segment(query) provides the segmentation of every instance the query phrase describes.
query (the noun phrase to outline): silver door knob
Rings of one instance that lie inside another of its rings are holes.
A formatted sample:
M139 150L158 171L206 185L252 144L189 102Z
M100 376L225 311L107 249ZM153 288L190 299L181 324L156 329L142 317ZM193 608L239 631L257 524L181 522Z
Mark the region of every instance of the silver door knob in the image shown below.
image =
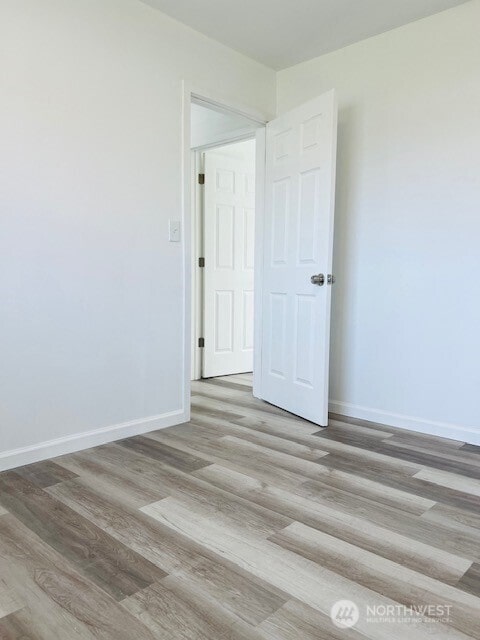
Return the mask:
M315 285L322 286L323 286L325 282L325 278L324 274L317 274L311 276L311 283Z

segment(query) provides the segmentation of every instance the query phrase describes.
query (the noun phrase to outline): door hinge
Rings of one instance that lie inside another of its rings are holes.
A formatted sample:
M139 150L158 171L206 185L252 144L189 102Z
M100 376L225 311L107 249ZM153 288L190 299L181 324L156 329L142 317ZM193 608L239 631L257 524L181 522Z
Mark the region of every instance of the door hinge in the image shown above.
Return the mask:
M203 173L199 173L198 176L198 182L200 185L204 185L205 183L205 174Z
M198 261L198 265L200 268L204 268L205 266L205 259L204 257L200 257Z
M205 341L203 337L201 338L199 338L198 343L198 347L200 348L204 348L205 344Z

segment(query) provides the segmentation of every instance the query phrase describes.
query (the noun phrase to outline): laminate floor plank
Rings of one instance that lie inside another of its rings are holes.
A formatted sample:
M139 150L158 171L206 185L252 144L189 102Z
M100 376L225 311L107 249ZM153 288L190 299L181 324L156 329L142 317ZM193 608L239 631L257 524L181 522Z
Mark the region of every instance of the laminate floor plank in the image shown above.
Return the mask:
M329 491L337 490L345 494L350 494L352 499L356 496L361 499L365 499L371 502L375 507L382 505L393 507L403 512L419 515L425 513L437 504L435 501L391 487L387 487L368 478L364 478L319 464L317 479L312 486L309 481L302 483L302 494L308 493L308 487L313 486L316 493L322 497L327 496ZM204 469L193 474L199 477L209 477L211 469L217 469L218 465L212 465ZM238 474L231 473L234 478ZM252 477L256 477L253 472Z
M302 423L294 423L284 419L280 420L264 415L244 415L238 419L228 420L233 424L252 429L256 431L265 433L286 439L307 446L318 447L317 437L312 434L318 431L316 424L315 427L308 422ZM201 414L196 410L191 417L196 421Z
M139 508L169 495L163 491L160 485L146 482L142 473L137 472L133 466L124 466L117 461L116 464L105 465L105 460L110 444L99 448L61 458L57 462L68 469L74 470L77 475L77 479L81 479L83 486L89 486L100 494L110 498L115 498L127 506L134 508ZM129 451L125 447L117 448L122 451ZM142 456L142 460L152 460L150 459Z
M149 438L141 436L120 441L118 444L159 461L164 462L180 470L187 472L193 471L205 466L209 463L201 458L181 451L159 442L154 442Z
M234 567L225 563L219 558L213 560L205 558L193 567L185 571L180 570L173 573L177 576L187 578L191 585L200 592L208 593L212 597L221 603L222 607L234 613L238 618L255 627L284 605L288 597L267 583L246 572L240 572Z
M86 576L114 598L119 600L143 588L165 576L165 572L111 537L104 531L47 493L16 474L7 472L0 477L0 500L7 504L10 512L47 544L60 553L72 563L78 571Z
M233 420L243 418L243 413L236 413L231 409L235 408L226 403L222 406L218 406L216 402L211 398L200 396L192 391L191 403L192 409L194 409L196 414L202 414L223 419Z
M385 433L382 433L382 437L380 438L376 435L367 434L353 429L344 429L337 427L329 428L322 430L322 432L314 434L322 441L342 443L370 451L377 451L382 453L385 440Z
M208 483L199 478L182 472L168 465L160 464L154 460L132 451L116 445L111 445L107 448L103 448L101 455L96 459L102 459L104 465L103 474L117 466L122 466L124 476L130 479L132 484L136 483L141 484L153 494L155 487L161 488L162 497L169 495L180 497L185 500L194 499L200 503L204 512L221 513L226 518L236 521L239 528L244 528L251 531L260 536L268 536L274 531L284 528L289 523L289 519L244 499L233 495ZM83 478L81 484L85 486ZM158 498L150 501L155 502Z
M387 477L391 479L393 485L402 480L407 480L412 477L421 469L418 467L407 464L400 461L396 464L382 458L371 457L362 459L362 453L358 454L352 450L332 449L329 456L320 461L321 465L332 471L343 472L355 475L362 478L383 483L383 478ZM325 450L329 448L331 444L342 446L343 443L339 443L334 441L328 441L324 446Z
M173 573L178 570L195 566L206 557L210 559L216 556L200 545L194 543L190 540L174 533L168 528L145 516L140 510L134 511L107 500L90 489L82 486L80 482L56 486L49 491L55 491L55 497L101 528L114 538L151 562L168 574Z
M380 440L395 438L393 434L387 431L382 431L378 429L375 429L364 426L342 422L338 420L329 419L328 424L328 429L323 429L322 431L325 435L328 433L347 434L362 435Z
M382 452L397 458L421 464L427 470L437 470L454 474L459 474L467 479L473 479L480 480L480 465L473 460L464 460L459 456L447 456L442 453L436 453L427 452L422 448L416 449L410 445L401 447L397 444L391 444L385 440L382 447Z
M209 635L210 638L218 638L222 640L265 640L263 634L238 616L230 608L226 608L222 602L212 597L210 593L198 589L196 584L192 583L189 576L169 576L161 583L180 600L187 604L194 613L199 616L203 623L209 624L212 628Z
M331 490L320 483L309 481L294 490L315 502L333 507L344 512L361 518L365 518L374 523L419 542L426 541L432 546L474 561L480 560L480 536L478 531L473 535L469 530L459 531L448 523L437 523L433 526L421 516L417 517L399 513L397 510L338 490Z
M357 446L345 441L337 441L333 439L318 437L321 449L330 453L346 464L353 466L360 463L371 472L377 473L384 472L406 476L412 476L423 468L421 464L401 458L396 458L380 450L377 439L369 439L372 444L372 449Z
M103 528L116 538L173 575L188 575L204 590L219 598L227 609L241 608L242 614L236 611L238 617L247 620L251 618L263 618L266 613L282 605L289 597L270 584L247 573L243 568L228 561L189 539L176 533L141 513L122 509L121 505L109 503L89 489L84 490L77 481L51 488L55 495ZM245 605L253 600L254 604L247 609Z
M355 517L336 508L336 504L320 504L302 497L296 493L289 492L270 485L263 484L247 476L213 464L195 474L235 494L240 495L251 501L277 511L291 518L383 557L394 561L450 584L455 584L471 565L472 561L459 555L450 553L378 525L361 517Z
M142 511L178 532L202 543L215 552L241 564L258 577L269 580L272 584L317 610L327 614L335 601L347 599L362 603L374 601L385 606L391 605L395 602L381 594L374 591L297 554L264 540L260 541L240 534L216 520L203 518L201 514L192 510L173 498L167 498L147 507L143 507ZM418 638L442 637L441 632L448 633L448 637L462 639L468 637L462 632L450 627L444 631L440 625L430 625L420 621L416 626L416 633ZM385 636L381 628L370 625L363 619L358 619L357 628L365 634L368 628L369 637L383 640ZM411 639L411 630L398 624L392 631L390 637L394 638Z
M329 415L329 426L325 429L253 397L251 373L193 382L191 421L183 424L0 473L0 640L315 640L478 640L480 635L480 447L334 414ZM338 601L354 601L360 616L353 628L336 628L330 617L331 607ZM414 607L406 623L388 619L371 621L367 608L373 604L391 612L404 605ZM439 617L425 606L450 606L449 615Z
M42 640L42 636L40 636L35 626L35 619L32 611L28 608L25 608L0 619L0 640Z
M302 484L305 480L305 476L301 474L300 470L296 473L277 464L274 456L263 457L259 451L253 456L251 451L234 443L227 439L220 439L216 442L206 441L200 437L193 439L189 437L177 436L174 432L164 433L160 432L149 433L149 438L168 443L172 446L188 453L198 451L211 463L221 463L241 472L250 472L267 482L272 482L282 486L290 486L294 484Z
M459 581L458 580L457 586L461 589L480 598L480 563L474 563Z
M209 380L208 384L229 389L232 390L250 395L250 385L246 382L233 382L225 378L213 378Z
M409 439L408 442L402 440L397 436L393 436L387 441L390 446L399 447L405 451L409 450L418 451L425 455L434 454L436 458L462 463L476 467L479 463L477 454L462 450L462 448L436 444L432 447L427 446L425 442L420 442L416 445L411 442L412 438Z
M456 473L452 473L445 471L440 471L428 469L424 469L417 473L414 477L423 480L448 488L475 496L480 498L480 481L472 479L472 476L459 475Z
M422 519L427 520L433 523L446 524L450 527L454 527L461 531L469 531L473 534L480 532L480 508L477 512L469 511L441 503L437 503L422 514Z
M462 444L461 448L460 446L460 451L465 452L472 453L478 455L480 455L480 447L479 445L467 444Z
M373 553L295 521L284 530L273 535L269 540L316 563L406 606L410 606L412 601L420 606L437 605L446 605L452 608L452 624L463 633L473 636L480 629L478 615L480 608L480 599L473 595L467 594L456 588L387 559L376 557Z
M263 461L270 461L271 464L302 475L306 478L316 479L318 476L318 465L315 463L329 453L320 449L316 450L316 456L315 460L300 459L293 454L284 452L251 442L235 436L225 436L221 438L221 443L231 447L234 451L238 452L242 451L246 454Z
M149 628L158 640L210 640L214 638L221 638L235 622L235 618L223 617L219 611L219 607L213 608L206 603L202 593L196 593L196 597L192 598L185 595L180 588L175 589L175 583L169 582L173 589L161 583L156 584L123 601L122 606Z
M403 460L413 466L421 467L422 472L425 468L454 473L459 473L466 478L480 479L480 468L478 464L468 462L449 456L428 452L421 448L407 447L396 444L390 444L389 440L379 440L375 438L362 438L356 434L352 435L342 434L337 436L334 431L325 430L315 435L323 442L319 447L328 450L327 446L324 442L335 442L355 447L360 451L365 450L369 458L375 458L372 454L377 453L377 459L382 459L388 464L387 458L391 458L393 464L398 465L399 461ZM336 449L341 453L341 448ZM352 452L352 448L347 450Z
M332 453L318 462L318 463L332 470L342 471L356 475L360 478L368 479L377 482L387 488L393 488L436 502L441 502L448 505L457 506L466 510L471 510L478 513L480 506L480 499L472 493L466 493L424 480L418 476L418 470L412 469L392 469L388 463L379 462L360 465L354 454L340 454Z
M203 432L208 440L217 440L220 434L226 436L228 435L239 438L251 443L307 460L316 460L326 454L319 447L297 443L291 440L236 424L218 420L214 421L202 418L195 417L191 422L174 429L176 434L183 435L196 435Z
M249 417L258 420L265 420L277 425L283 425L290 428L297 426L299 432L311 434L318 432L318 426L300 422L298 418L282 414L277 415L258 409L258 407L253 405L248 405L241 407L236 405L228 398L217 399L216 401L212 396L197 395L192 397L192 416L203 415L224 419L234 423Z
M217 378L213 378L212 380L221 380L229 382L233 382L237 384L241 385L247 389L250 395L252 391L253 379L253 373L247 373L245 374L236 374L225 376L221 376ZM207 382L205 379L203 382Z
M245 415L251 415L259 417L263 416L287 421L291 424L307 424L302 419L274 406L251 397L244 396L240 397L232 391L215 388L212 392L196 391L192 397L192 407L210 407L235 413L237 418L241 418ZM313 432L318 432L319 426L310 423Z
M463 442L457 440L444 438L436 436L408 431L400 431L391 436L389 440L389 444L396 444L413 446L420 449L425 449L428 451L437 453L442 452L457 453L461 454L461 449L464 444Z
M76 474L62 467L53 461L46 460L46 461L36 463L15 469L16 473L33 484L41 488L45 488L61 482L67 481L76 477Z
M351 628L336 628L332 623L330 617L297 600L289 600L284 606L259 625L259 627L269 640L364 640L365 636Z
M6 581L4 577L0 573L0 619L1 619L21 609L25 606L25 602L21 599L14 589L12 589ZM0 570L3 564L0 561Z
M414 432L408 431L403 429L369 421L363 419L355 418L338 414L331 412L328 417L329 417L329 421L331 420L353 425L354 426L362 426L366 427L370 429L375 429L381 431L386 431L394 435L400 435L408 433L414 434Z
M127 612L114 600L92 582L75 571L68 561L42 541L31 531L13 516L9 515L0 520L0 556L2 560L2 571L4 578L28 605L32 616L36 632L43 640L102 640L142 638L142 640L154 640L154 636L133 616Z

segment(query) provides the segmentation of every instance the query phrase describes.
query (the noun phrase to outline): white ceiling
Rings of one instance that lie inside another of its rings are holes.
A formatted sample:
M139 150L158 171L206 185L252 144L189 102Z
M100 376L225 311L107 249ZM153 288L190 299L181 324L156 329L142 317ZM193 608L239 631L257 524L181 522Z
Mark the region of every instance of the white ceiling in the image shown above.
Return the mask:
M279 70L430 15L461 4L467 0L141 0L147 4L158 9L185 24L275 69Z

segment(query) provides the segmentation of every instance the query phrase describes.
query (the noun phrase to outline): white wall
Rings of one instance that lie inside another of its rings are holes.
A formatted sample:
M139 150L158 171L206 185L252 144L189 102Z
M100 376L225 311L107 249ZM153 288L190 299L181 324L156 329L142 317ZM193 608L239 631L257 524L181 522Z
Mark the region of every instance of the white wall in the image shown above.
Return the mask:
M183 419L183 246L167 243L167 219L180 217L182 193L181 163L182 79L226 99L272 114L275 107L275 73L171 20L137 0L1 0L0 15L0 469ZM340 96L340 140L333 337L332 397L340 410L479 441L479 249L480 84L478 79L480 3L476 1L285 71L278 75L280 112L334 86Z
M183 246L167 242L168 218L181 218L182 190L181 159L183 79L228 100L240 102L267 114L275 112L275 73L200 35L135 0L2 0L0 7L0 316L0 468L183 420ZM45 449L41 444L53 440Z
M333 87L337 89L339 98L339 146L335 252L336 283L334 294L331 390L332 408L340 412L480 443L480 338L480 4L477 0L278 73L278 107L280 113Z
M236 113L216 110L198 104L192 103L191 108L191 149L208 146L222 144L227 140L243 137L254 134L259 125L251 120Z
M215 148L213 152L217 155L220 154L225 157L237 159L251 163L251 169L254 174L255 169L256 147L255 139L248 140Z

